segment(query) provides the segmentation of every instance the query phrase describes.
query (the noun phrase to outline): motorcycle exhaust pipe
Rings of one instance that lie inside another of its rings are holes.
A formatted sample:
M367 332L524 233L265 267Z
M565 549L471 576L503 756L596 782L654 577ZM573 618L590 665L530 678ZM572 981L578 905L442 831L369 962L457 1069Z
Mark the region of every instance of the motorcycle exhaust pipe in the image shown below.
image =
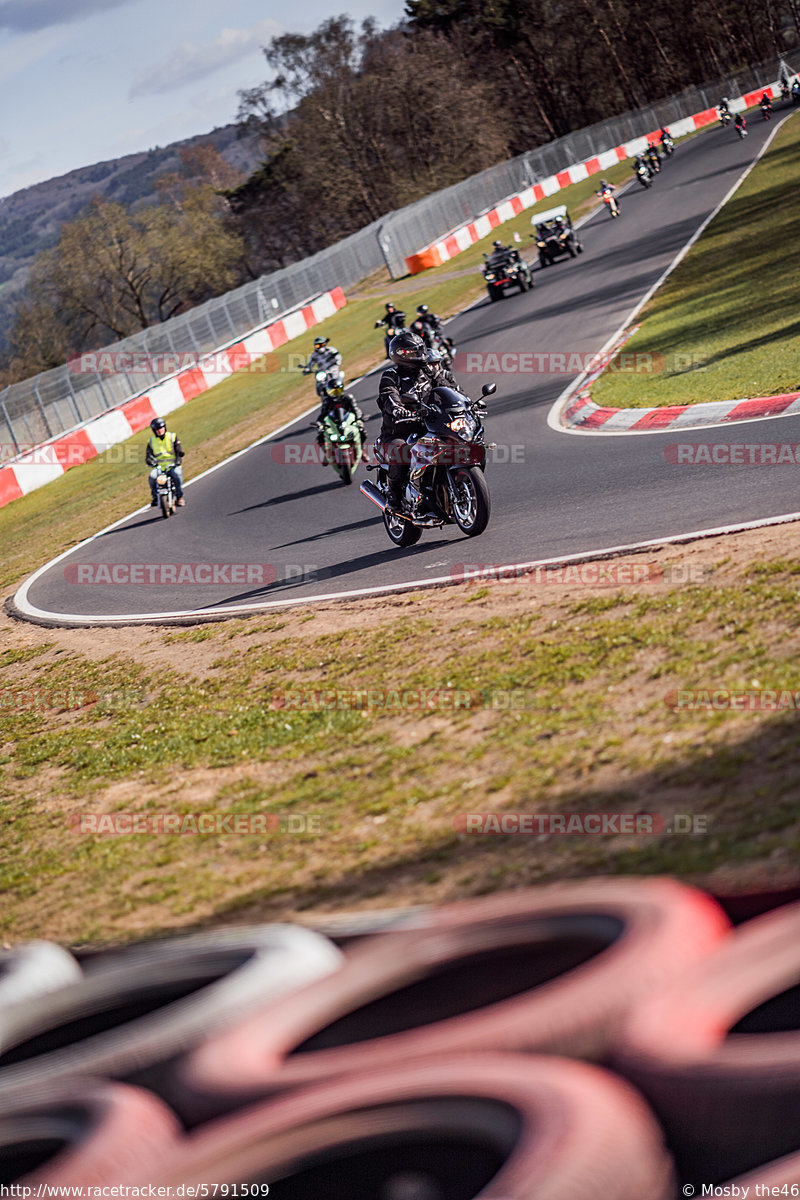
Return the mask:
M387 506L387 501L382 491L370 480L366 480L360 484L360 492L377 505L383 512Z

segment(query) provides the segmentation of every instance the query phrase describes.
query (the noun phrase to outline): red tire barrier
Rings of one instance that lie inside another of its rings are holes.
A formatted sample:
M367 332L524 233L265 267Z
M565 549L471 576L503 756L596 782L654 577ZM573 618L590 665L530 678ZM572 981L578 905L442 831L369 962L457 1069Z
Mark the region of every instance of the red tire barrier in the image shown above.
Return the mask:
M662 1134L641 1098L621 1081L594 1066L557 1059L517 1055L474 1054L396 1065L390 1072L352 1075L248 1110L210 1125L192 1135L148 1181L168 1185L269 1183L269 1200L357 1200L377 1196L391 1200L466 1200L477 1195L490 1200L673 1200L673 1173Z
M44 1096L65 1074L107 1076L144 1084L158 1091L170 1059L258 1006L338 968L343 956L327 939L308 930L286 925L266 925L201 934L143 945L106 960L103 965L74 984L10 1011L0 1026L0 1112L7 1111L22 1099Z
M663 1123L683 1178L708 1184L726 1180L800 1148L800 904L793 903L740 925L725 943L662 994L652 996L634 1009L612 1064L645 1094Z
M158 1160L177 1145L181 1130L177 1120L164 1104L143 1090L120 1084L74 1079L70 1084L55 1088L47 1102L0 1117L0 1184L20 1183L33 1187L47 1183L78 1187L112 1185L131 1174L142 1170L142 1164Z
M522 1049L599 1059L613 1042L624 1015L635 1000L659 988L683 968L707 954L729 930L729 923L717 905L704 894L666 879L629 879L559 885L451 904L429 914L427 928L400 930L358 943L346 951L344 967L319 985L304 988L287 1002L270 1005L221 1036L208 1041L178 1065L167 1098L189 1125L273 1093L319 1081L352 1070L386 1068L414 1056L482 1049Z
M800 1196L800 1151L764 1165L752 1172L729 1181L726 1185L730 1190L722 1195L745 1197L790 1196ZM738 1192L732 1190L734 1184L740 1188ZM761 1190L756 1191L757 1184ZM800 1133L797 1141L800 1142Z

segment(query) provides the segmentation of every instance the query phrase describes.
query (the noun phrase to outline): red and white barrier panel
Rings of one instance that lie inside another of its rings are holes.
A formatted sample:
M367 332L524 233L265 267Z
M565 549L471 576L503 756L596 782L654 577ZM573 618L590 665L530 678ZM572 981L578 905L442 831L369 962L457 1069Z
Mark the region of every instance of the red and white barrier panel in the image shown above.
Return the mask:
M430 244L404 260L411 275L442 264L489 234L492 229L564 188L597 173L602 173L618 163L643 152L651 141L661 137L659 129L579 163L571 165L527 189L510 197L475 220L454 230L439 241ZM666 128L673 137L681 137L718 120L717 110L713 108L669 124ZM732 111L740 111L756 105L765 90L774 100L780 93L779 83L774 83L729 103Z
M174 355L176 373L151 387L147 393L133 398L64 435L31 449L0 470L0 507L58 478L68 469L102 453L147 427L154 417L167 415L237 371L249 368L252 362L272 352L332 315L347 302L341 287L319 296L307 305L250 334L245 338L197 361L195 355ZM128 352L121 361L118 352L110 349L81 356L71 361L70 367L77 372L115 373L121 370L136 373L136 356ZM189 365L180 366L183 360L189 360Z

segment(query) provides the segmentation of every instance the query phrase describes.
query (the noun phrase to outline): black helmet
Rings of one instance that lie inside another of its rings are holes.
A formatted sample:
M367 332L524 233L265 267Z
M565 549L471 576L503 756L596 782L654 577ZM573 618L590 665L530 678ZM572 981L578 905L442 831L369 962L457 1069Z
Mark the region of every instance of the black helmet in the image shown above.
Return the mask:
M417 306L417 312L422 315L427 314L429 310L429 306L425 304L421 304Z
M322 348L329 342L329 338L324 338L318 335L314 340L313 346L315 350Z
M503 249L504 247L503 243L499 239L495 239L492 246L496 249Z
M393 302L386 302L385 307L386 311L390 311L394 310L395 306L394 306Z
M405 365L422 366L428 361L428 352L422 337L408 330L404 330L393 337L389 345L388 358L397 365Z
M166 423L164 419L160 417L155 417L150 423L150 427L153 432L157 434L162 430L166 431Z

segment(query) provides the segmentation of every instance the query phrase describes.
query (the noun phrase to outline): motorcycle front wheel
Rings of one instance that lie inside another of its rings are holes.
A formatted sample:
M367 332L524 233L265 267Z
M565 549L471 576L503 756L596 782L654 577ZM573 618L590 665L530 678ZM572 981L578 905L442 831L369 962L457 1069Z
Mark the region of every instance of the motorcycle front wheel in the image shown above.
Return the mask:
M488 524L491 511L490 495L483 471L478 467L464 467L454 471L451 475L453 510L454 519L461 531L468 536L476 536L484 532Z
M418 542L422 534L421 528L385 510L383 514L385 528L389 537L396 546L404 548L414 545Z
M167 520L171 514L171 507L167 495L161 495L161 506L162 516Z

